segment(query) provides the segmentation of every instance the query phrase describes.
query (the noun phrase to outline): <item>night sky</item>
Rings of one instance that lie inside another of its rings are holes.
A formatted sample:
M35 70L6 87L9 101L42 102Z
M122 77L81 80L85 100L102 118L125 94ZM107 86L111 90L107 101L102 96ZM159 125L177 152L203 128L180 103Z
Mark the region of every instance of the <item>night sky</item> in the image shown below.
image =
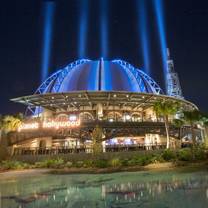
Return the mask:
M0 12L0 68L1 72L0 81L0 114L9 114L24 111L24 106L18 104L12 103L9 99L20 96L33 94L39 85L41 77L41 65L43 37L43 1L33 0L12 0L10 1L1 1ZM208 95L207 91L208 81L208 0L165 0L165 22L167 42L171 52L171 56L174 60L175 68L179 75L184 96L188 100L193 102L198 105L201 110L208 112ZM109 0L108 11L109 48L108 59L120 58L127 61L138 68L142 68L143 64L141 45L138 33L138 21L136 11L135 0ZM78 59L78 39L80 7L81 0L58 0L56 3L56 11L51 53L50 72L51 73L73 61ZM147 2L149 40L150 50L150 66L152 73L152 78L159 83L164 88L162 74L162 63L156 21L153 9L152 0L146 0ZM101 56L100 47L100 19L99 0L90 0L87 45L87 58L92 59L97 59Z

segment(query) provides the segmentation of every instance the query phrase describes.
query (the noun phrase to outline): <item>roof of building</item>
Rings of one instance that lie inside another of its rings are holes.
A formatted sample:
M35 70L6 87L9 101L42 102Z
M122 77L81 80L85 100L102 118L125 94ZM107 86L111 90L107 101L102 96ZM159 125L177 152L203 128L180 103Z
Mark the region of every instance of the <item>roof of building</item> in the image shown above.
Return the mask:
M82 59L74 62L68 65L67 66L51 75L38 89L37 91L39 94L50 93L62 93L76 91L114 91L137 92L144 93L163 94L161 89L157 83L150 77L142 71L134 67L128 63L124 61L120 60L116 60L108 61L102 59L93 61L91 60Z

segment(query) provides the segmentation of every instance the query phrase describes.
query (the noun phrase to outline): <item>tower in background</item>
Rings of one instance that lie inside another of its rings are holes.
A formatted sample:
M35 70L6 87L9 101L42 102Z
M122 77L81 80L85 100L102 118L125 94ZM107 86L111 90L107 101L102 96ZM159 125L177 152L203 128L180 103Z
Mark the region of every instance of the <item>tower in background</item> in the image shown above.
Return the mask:
M167 49L167 68L166 83L167 95L183 99L182 91L179 79L178 74L174 69L174 63L172 59L170 57L170 52L168 48Z

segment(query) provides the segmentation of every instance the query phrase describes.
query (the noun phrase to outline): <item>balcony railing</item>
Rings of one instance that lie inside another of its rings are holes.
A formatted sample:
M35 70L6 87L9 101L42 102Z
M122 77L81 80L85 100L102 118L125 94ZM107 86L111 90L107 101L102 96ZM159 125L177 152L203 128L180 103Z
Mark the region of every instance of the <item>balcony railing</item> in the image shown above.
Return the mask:
M17 147L19 148L14 148L13 155L50 155L69 154L89 153L92 153L92 148L90 147L81 147L77 148L65 147L51 147L41 148L37 148L27 147L29 148ZM130 145L106 145L105 150L105 152L122 152L131 151L150 150L165 149L166 147L166 143L150 144L152 143L146 144L144 144L140 143L142 144Z

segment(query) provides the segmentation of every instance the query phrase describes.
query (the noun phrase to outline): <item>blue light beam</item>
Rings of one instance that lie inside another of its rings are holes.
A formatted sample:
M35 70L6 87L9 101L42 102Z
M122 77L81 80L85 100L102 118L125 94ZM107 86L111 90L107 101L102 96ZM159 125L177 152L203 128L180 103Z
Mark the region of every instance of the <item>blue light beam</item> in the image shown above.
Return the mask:
M49 72L49 67L50 63L51 53L52 37L55 12L55 3L51 1L47 1L49 2L44 2L43 9L44 13L44 17L43 34L43 43L42 56L41 75L41 79L42 83L48 76Z
M159 39L160 43L160 47L162 60L163 68L164 77L166 77L167 67L167 43L165 30L164 15L163 0L153 0L154 4L154 6L156 18L158 30Z
M101 20L100 29L101 48L101 55L104 59L107 58L108 54L108 0L100 0L100 13L101 17L100 15Z
M79 29L79 38L78 49L78 53L79 59L86 58L87 41L87 34L88 24L89 10L88 6L89 4L88 0L81 0L80 18Z
M142 50L142 54L143 58L144 68L145 72L149 75L151 75L150 72L150 61L149 44L148 27L147 18L146 1L147 0L137 0L137 9L138 27L138 33L140 40Z

